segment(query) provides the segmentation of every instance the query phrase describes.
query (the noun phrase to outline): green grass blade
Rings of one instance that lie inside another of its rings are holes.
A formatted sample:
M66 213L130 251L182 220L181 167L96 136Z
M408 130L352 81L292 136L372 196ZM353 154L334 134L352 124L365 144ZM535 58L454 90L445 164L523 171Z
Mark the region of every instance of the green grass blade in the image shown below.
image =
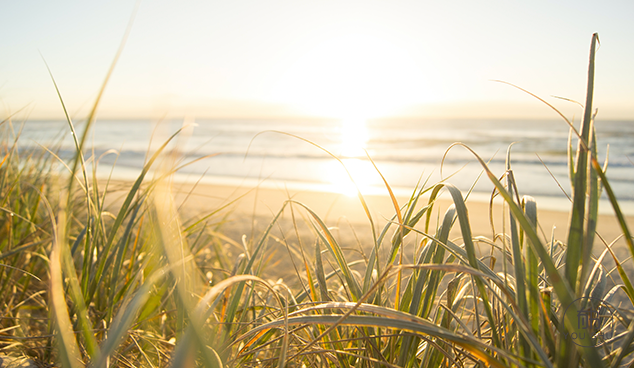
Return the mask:
M588 145L590 141L590 134L592 130L592 104L594 85L594 71L596 44L598 40L598 35L594 34L592 38L588 71L588 75L586 101L577 151L576 158L576 165L573 189L573 206L571 212L571 217L568 235L565 269L565 274L569 283L574 290L581 286L581 280L578 280L578 275L581 267L583 267L583 254L590 253L592 245L587 242L588 238L584 236L584 222L586 215L586 199L588 183L588 174L589 156L591 156Z
M599 164L597 160L593 157L591 162L600 179L602 184L605 189L618 221L622 231L623 231L624 239L630 250L633 257L634 255L634 242L628 226L623 213L620 208L618 201L611 187L605 174Z
M446 184L445 186L451 194L456 209L465 248L468 257L469 263L475 270L480 270L479 263L476 255L475 248L472 237L471 228L469 223L468 212L461 193L458 188L450 184ZM475 276L475 281L479 291L488 320L491 329L493 342L495 346L500 346L500 340L492 310L487 294L481 279Z
M336 240L326 225L314 211L302 203L292 200L292 202L301 206L309 213L316 222L321 230L320 236L322 237L329 251L330 251L341 270L350 289L354 301L358 301L361 296L361 289L357 281L349 267L348 262L346 261L342 251Z
M102 251L107 255L110 251L112 245L120 227L125 219L129 214L130 207L134 199L139 191L147 173L166 147L185 127L178 130L165 141L153 155L143 168L126 197L118 213L114 223L110 229L106 243ZM87 301L89 304L99 284L105 275L104 270L106 263L107 257L102 257L98 264L92 280Z
M575 297L568 282L560 274L551 257L549 252L547 251L537 233L526 216L494 174L490 170L482 158L470 148L462 144L455 144L462 146L473 154L484 169L487 175L507 204L513 213L520 226L527 236L531 246L540 259L548 277L562 305L568 306L570 313L566 313L565 325L571 329L578 323L574 317L578 311L578 306L574 303ZM602 366L601 359L596 349L589 347L583 348L579 347L590 365L598 367ZM580 341L585 345L591 346L588 341Z
M93 362L95 368L106 368L108 360L120 345L123 341L124 337L129 333L130 329L136 321L138 314L150 297L153 286L166 276L169 271L169 267L165 267L156 271L144 281L142 285L130 299L125 301L119 310L108 330L107 339L101 344L102 354L101 358ZM140 274L136 277L140 279Z
M426 318L430 308L436 298L436 292L442 277L438 273L434 273L428 284L427 282L430 271L422 270L416 278L416 283L413 290L411 300L409 304L409 314L416 315ZM403 366L410 360L415 349L411 349L412 345L417 346L418 339L409 335L403 337L401 348L399 355L398 365ZM446 243L449 235L450 230L455 218L456 211L454 206L450 206L445 215L437 237L440 242ZM441 264L444 253L440 251L445 249L435 242L432 242L430 254L434 256L434 263ZM427 288L423 296L423 288L427 283ZM421 314L419 314L419 308L422 302L422 307ZM429 261L423 260L424 264ZM412 276L411 280L415 279Z
M169 185L163 182L159 182L153 198L152 215L154 222L155 233L158 245L165 256L175 287L175 300L178 311L177 324L183 324L177 328L177 334L184 332L184 322L189 321L188 327L193 331L194 344L201 353L204 366L212 368L219 367L218 356L213 348L208 346L203 329L205 325L204 321L198 319L198 315L191 312L196 308L197 294L202 287L202 274L196 264L182 232L181 226Z
M330 299L328 293L326 281L321 254L321 249L319 240L315 245L315 256L316 274L319 288L320 292L321 301L329 301Z
M526 292L526 272L524 266L523 253L521 249L520 238L518 231L516 222L512 212L510 214L511 245L514 269L515 273L516 299L520 312L527 320L529 317L528 302ZM516 198L518 195L513 172L511 168L511 146L507 149L506 170L507 186L509 193L512 198ZM530 354L530 347L523 335L519 336L520 353L522 357L529 358Z
M530 319L534 334L539 337L540 312L539 314L541 301L540 295L539 264L537 256L532 247L525 243L524 251L527 268L526 269L526 281L528 292L527 296L528 300L527 301ZM522 200L522 206L526 215L534 229L536 232L537 226L537 206L536 202L532 197L524 196Z
M119 276L123 267L124 257L128 249L129 242L133 231L133 227L136 223L136 219L138 214L141 209L141 205L135 207L132 213L123 235L120 239L117 246L113 250L112 254L114 257L113 268L109 271L111 280L116 280ZM111 320L114 313L116 300L115 295L117 291L117 283L114 281L110 287L109 294L109 299L111 302L107 317L107 320Z
M66 241L66 222L65 211L61 210L58 215L57 222L53 217L52 210L49 204L45 201L49 214L51 223L54 224L53 245L49 262L50 276L50 300L53 322L56 328L58 341L58 351L62 366L73 368L78 368L82 365L82 361L78 344L74 334L70 317L67 307L66 299L63 293L64 289L63 277L62 254L62 249L63 245Z
M83 165L83 151L91 125L93 124L96 119L97 110L108 83L123 50L132 27L140 1L138 1L131 15L125 32L118 49L108 71L96 98L86 122L82 136L77 148L77 154L74 160L71 173L71 180L69 183L67 188L69 192L72 192L73 177L77 169L78 163L81 159L82 166L82 170L85 176L85 167ZM73 130L73 137L76 141L76 135ZM67 116L68 122L72 125L70 118ZM87 187L87 178L85 177L85 182Z
M250 275L237 275L226 279L213 286L201 299L191 313L192 322L184 335L175 352L170 366L179 367L189 360L188 354L191 342L198 342L199 348L208 349L208 356L205 362L209 367L222 367L222 363L218 355L213 348L209 347L207 342L202 338L203 334L200 330L202 323L208 319L213 311L213 306L216 305L216 300L225 290L237 283L238 288L242 288L245 282L251 281L261 284L270 290L276 298L281 308L283 309L284 304L267 282L256 276ZM283 323L286 319L286 314L284 314Z
M267 228L262 234L259 242L250 258L249 258L247 263L243 272L249 274L253 272L253 266L260 252L262 252L268 238L270 232L284 211L285 207L290 202L286 201L283 205L274 218L272 219ZM227 322L232 322L237 310L244 286L244 283L240 283L235 294L231 301L227 316Z
M590 271L593 267L591 260L592 254L592 250L596 233L598 220L599 200L601 193L601 188L597 172L591 166L590 162L588 182L588 200L586 212L586 220L584 232L584 245L581 256L581 265L578 286L578 295L581 295L583 287ZM596 132L594 126L594 116L591 120L590 134L591 134L589 151L590 161L593 157L597 157L597 153Z

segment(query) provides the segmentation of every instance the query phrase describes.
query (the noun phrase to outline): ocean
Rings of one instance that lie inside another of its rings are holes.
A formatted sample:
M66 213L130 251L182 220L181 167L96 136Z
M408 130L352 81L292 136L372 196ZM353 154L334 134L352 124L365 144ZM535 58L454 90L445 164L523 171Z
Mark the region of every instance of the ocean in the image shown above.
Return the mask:
M150 155L172 134L185 126L184 130L167 146L179 166L185 164L177 173L177 180L231 185L271 187L336 192L352 195L356 192L343 167L342 162L364 194L387 194L379 170L395 192L401 195L410 195L418 185L430 186L442 180L455 185L465 192L473 187L473 198L490 198L493 188L473 154L456 142L466 145L488 162L493 172L500 177L504 174L507 152L510 148L511 168L515 176L520 195L531 195L547 206L568 206L567 196L571 195L567 158L569 127L561 120L375 119L298 119L209 119L156 121L146 120L97 120L89 136L89 147L85 157L95 156L99 176L130 180L136 177ZM604 162L609 147L608 179L627 213L634 214L634 121L605 121L597 119L596 124L599 161ZM60 157L65 160L73 156L74 146L68 125L65 121L26 121L22 127L14 122L14 130L22 129L19 146L24 150L39 150L41 145L56 147ZM602 212L611 213L610 205L605 203L601 207ZM84 129L79 122L75 128L80 135Z

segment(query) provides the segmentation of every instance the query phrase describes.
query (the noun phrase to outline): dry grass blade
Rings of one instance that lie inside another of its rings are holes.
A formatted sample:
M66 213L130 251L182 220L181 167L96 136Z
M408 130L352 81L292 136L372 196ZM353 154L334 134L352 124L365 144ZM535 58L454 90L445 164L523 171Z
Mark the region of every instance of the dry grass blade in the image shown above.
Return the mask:
M50 258L50 300L54 322L59 340L58 346L61 360L64 366L72 368L78 368L82 366L82 361L78 344L73 331L72 325L68 311L65 297L63 293L64 288L63 284L62 267L62 247L66 240L66 235L65 231L66 227L65 211L61 210L56 221L51 206L45 200L44 202L50 217L50 221L54 224L53 245Z
M353 275L341 249L335 238L326 225L315 212L303 203L291 200L291 202L303 207L312 217L317 223L321 231L320 235L335 259L338 265L343 273L352 293L353 299L356 301L360 299L361 295L361 289L356 278Z
M289 317L288 321L288 325L311 325L352 326L377 327L411 331L427 335L441 338L456 344L475 356L485 364L496 367L504 367L507 365L490 355L486 350L490 349L512 361L514 360L511 356L507 354L502 350L496 349L489 346L483 345L481 341L466 335L460 335L445 330L423 320L412 321L411 318L404 319L388 318L365 315L345 315L345 319L338 315L313 315L309 316ZM274 321L257 327L248 333L253 334L261 331L283 326L283 321Z

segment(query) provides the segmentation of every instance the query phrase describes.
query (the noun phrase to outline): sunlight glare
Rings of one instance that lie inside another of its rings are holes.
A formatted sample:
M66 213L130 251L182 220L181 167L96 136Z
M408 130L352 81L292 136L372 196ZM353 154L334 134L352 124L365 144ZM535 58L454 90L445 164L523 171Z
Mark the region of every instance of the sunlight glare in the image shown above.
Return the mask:
M270 96L289 103L311 115L332 117L345 115L351 110L362 111L365 116L374 117L386 116L399 111L406 106L431 100L432 92L421 70L422 66L405 50L395 40L367 33L343 31L337 35L312 44L303 54L298 54L288 68L283 77L276 82L276 87L270 91Z
M351 116L352 117L345 118L341 120L341 155L345 157L365 157L365 151L368 140L367 120L361 117L357 117Z
M354 179L361 193L370 193L376 181L376 173L370 162L354 158L347 158L342 160L348 170ZM332 185L333 191L354 198L357 194L357 188L351 180L349 175L339 162L332 162L328 171L328 179Z

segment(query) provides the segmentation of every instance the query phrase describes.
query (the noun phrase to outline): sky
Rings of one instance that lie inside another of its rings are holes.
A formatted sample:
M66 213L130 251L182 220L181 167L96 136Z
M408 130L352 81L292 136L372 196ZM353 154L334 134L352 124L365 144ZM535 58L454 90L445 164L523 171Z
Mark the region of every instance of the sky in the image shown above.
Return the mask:
M591 35L597 31L601 42L597 55L595 102L600 118L634 119L634 1L574 1L450 0L446 1L306 0L143 0L139 4L129 36L100 104L99 118L224 117L271 118L305 116L350 117L557 118L551 110L527 94L493 79L512 83L539 95L571 117L583 114L578 106L551 96L558 96L584 102ZM70 114L75 118L84 118L95 99L122 40L129 21L138 3L134 0L93 1L3 0L0 6L3 20L0 24L0 120L9 115L31 119L63 119L63 111L47 69L48 64Z

